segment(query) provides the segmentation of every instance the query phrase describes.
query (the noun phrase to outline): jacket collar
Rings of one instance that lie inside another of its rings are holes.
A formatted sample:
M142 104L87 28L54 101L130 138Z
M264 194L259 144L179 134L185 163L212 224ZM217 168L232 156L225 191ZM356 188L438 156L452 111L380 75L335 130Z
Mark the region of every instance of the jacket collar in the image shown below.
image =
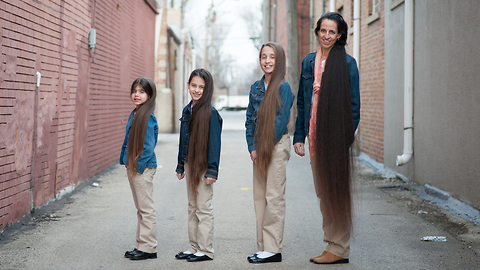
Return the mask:
M263 75L261 79L257 85L256 88L263 92L265 92L265 84L264 79L265 81L265 75Z

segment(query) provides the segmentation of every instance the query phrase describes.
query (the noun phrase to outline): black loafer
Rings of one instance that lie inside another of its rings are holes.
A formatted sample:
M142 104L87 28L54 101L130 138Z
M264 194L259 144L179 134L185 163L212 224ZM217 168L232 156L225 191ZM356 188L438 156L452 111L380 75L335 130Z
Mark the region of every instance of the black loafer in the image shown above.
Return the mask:
M247 257L247 260L253 259L257 257L257 254L256 253Z
M132 260L139 260L152 259L156 259L157 257L157 253L149 253L138 250L132 253L131 254L129 258Z
M190 255L185 259L189 262L199 262L201 261L214 260L206 255L200 256L196 256L193 254Z
M135 248L133 249L135 250L130 251L126 251L124 255L125 258L130 258L131 255L136 251L138 250Z
M175 255L175 258L178 259L187 259L188 256L189 258L189 256L194 254L190 253L179 252L179 253Z
M253 258L249 257L248 260L251 263L265 263L276 262L280 262L282 261L282 257L281 253L276 253L275 255L265 258L260 258L257 256L256 256Z

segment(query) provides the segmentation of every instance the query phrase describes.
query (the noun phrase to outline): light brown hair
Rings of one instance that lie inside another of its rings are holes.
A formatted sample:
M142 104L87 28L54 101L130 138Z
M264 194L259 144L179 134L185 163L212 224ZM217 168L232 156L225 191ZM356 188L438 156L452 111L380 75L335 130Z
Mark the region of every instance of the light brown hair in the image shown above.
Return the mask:
M281 101L279 93L280 86L281 86L285 79L286 67L285 53L281 45L272 42L262 45L259 56L261 58L262 51L265 46L271 47L274 51L275 63L273 72L266 92L261 103L258 113L255 137L257 145L257 169L261 176L266 176L272 157L273 150L276 143L276 132L275 128L276 118L281 106Z

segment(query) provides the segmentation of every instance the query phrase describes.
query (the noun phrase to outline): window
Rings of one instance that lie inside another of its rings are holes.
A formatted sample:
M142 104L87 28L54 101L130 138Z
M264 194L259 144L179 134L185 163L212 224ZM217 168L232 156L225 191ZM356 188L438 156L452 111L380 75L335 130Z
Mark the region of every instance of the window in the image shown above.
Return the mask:
M379 13L380 11L380 0L373 0L372 3L372 12L373 10L372 14L375 13Z
M372 23L375 21L379 20L381 8L380 9L381 0L369 0L368 10L368 14L369 16L366 21L366 23L367 25Z

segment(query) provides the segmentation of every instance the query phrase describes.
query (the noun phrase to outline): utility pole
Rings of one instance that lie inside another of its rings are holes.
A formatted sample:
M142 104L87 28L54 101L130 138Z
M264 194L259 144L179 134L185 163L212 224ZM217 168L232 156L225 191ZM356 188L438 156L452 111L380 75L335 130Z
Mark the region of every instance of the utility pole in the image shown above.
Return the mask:
M210 8L208 9L208 13L206 21L206 27L205 42L204 47L203 64L203 68L207 69L208 48L209 35L211 24L212 19L211 21L212 12L214 5L214 0L212 0Z
M288 79L293 93L297 96L298 91L299 79L299 69L300 67L299 62L298 21L297 4L297 0L291 0L287 2L287 31L288 43L287 48L288 56L287 61ZM296 114L296 102L294 102L291 111L291 117L290 121L291 125L295 122ZM293 126L290 126L290 130L292 130Z

